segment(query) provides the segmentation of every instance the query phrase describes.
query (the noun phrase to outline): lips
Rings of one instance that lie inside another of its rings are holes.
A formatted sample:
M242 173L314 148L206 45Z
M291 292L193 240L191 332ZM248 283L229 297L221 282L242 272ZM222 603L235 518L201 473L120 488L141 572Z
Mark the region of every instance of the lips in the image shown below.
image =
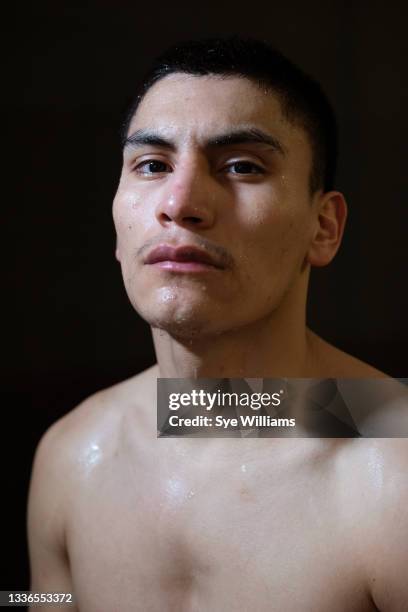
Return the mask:
M222 267L218 261L207 252L193 246L184 245L186 246L173 247L169 245L160 245L152 250L147 256L144 263L149 265L156 264L166 264L166 262L173 262L181 264L199 264L213 267L221 269Z

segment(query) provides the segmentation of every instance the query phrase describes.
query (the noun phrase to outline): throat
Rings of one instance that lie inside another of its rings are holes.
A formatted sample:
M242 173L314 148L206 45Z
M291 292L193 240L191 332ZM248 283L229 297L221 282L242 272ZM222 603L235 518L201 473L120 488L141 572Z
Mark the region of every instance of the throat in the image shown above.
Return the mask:
M299 329L296 336L293 332L275 334L268 329L242 329L234 333L230 332L186 343L165 335L153 334L160 373L160 377L183 378L242 378L246 377L257 378L306 377L313 376L313 334L306 329Z

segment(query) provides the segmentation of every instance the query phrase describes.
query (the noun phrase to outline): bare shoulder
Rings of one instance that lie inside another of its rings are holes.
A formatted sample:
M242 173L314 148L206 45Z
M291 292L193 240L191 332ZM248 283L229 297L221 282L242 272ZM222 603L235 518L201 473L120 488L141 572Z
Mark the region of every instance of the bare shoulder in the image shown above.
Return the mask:
M141 430L146 426L145 398L155 379L155 368L153 367L129 379L94 394L53 424L41 438L36 451L33 466L30 491L30 499L31 505L36 498L41 498L43 506L47 499L49 509L59 502L68 510L70 495L73 487L78 488L83 481L88 479L90 466L108 464L110 459L117 449L123 429L130 414L134 415ZM48 499L51 494L54 501Z
M366 530L366 558L368 574L368 586L378 609L383 611L408 610L408 584L406 578L406 569L408 565L408 438L386 439L366 440L365 465L367 487L369 491L370 507L366 507L366 513L362 525Z
M406 579L406 570L408 560L408 439L347 438L332 440L328 446L330 460L328 464L333 481L332 494L333 511L345 542L349 543L347 562L360 582L361 586L375 604L375 609L384 612L394 612L407 610L408 594L408 583ZM324 494L329 500L328 489Z
M129 413L141 415L135 419L143 425L143 411L138 409L144 405L142 398L149 380L154 381L154 373L148 371L129 380L94 394L50 427L42 437L35 453L30 487L28 509L28 533L32 589L42 591L72 592L66 542L68 521L73 508L88 490L94 476L107 467L118 446L125 421Z
M131 378L95 393L53 424L45 433L39 443L35 457L34 468L57 471L69 468L68 474L74 475L81 472L97 449L103 449L106 459L114 451L118 443L123 425L130 412L135 413L139 420L140 427L144 427L146 418L145 399L155 386L156 366L154 366Z
M398 550L403 551L408 565L408 438L367 438L354 440L353 447L345 464L344 476L352 485L350 490L354 492L365 518L360 527L367 530L369 547L373 547L372 561L376 564L380 564L385 561L388 556L384 554L387 549L390 556L388 561L395 559ZM374 554L374 549L379 546L383 554Z
M382 439L366 438L343 441L339 441L336 457L336 472L338 479L338 493L336 504L344 525L344 536L352 539L365 586L376 606L381 612L407 610L408 594L408 584L406 578L406 570L408 561L408 438Z
M77 491L82 482L87 481L91 466L108 464L110 459L117 449L126 420L130 414L134 414L140 428L146 427L145 397L154 385L156 371L153 367L131 378L106 389L97 392L86 399L79 405L57 421L44 433L37 447L34 459L30 489L30 499L29 510L45 507L48 513L53 513L57 523L69 510L69 505L73 488Z

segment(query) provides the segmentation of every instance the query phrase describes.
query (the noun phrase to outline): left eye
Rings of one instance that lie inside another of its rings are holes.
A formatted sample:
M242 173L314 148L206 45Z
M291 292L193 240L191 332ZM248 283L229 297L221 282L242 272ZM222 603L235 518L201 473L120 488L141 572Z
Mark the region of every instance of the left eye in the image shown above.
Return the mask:
M251 162L245 161L238 161L240 162L235 162L229 165L228 169L233 169L231 174L258 174L263 172L261 167Z

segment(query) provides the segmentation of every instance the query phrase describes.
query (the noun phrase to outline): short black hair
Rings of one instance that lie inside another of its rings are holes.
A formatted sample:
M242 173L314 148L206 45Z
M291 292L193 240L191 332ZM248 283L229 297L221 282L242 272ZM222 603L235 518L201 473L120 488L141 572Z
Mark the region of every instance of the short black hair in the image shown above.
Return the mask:
M283 114L288 121L300 125L308 135L312 150L313 159L310 180L310 189L312 194L319 189L326 191L333 189L337 158L337 126L333 109L327 97L318 83L276 49L266 42L248 38L233 37L215 38L179 43L171 47L156 59L140 85L136 96L130 106L121 130L122 141L125 141L131 121L141 100L154 83L173 73L184 73L197 76L212 75L244 77L276 93L280 101Z

